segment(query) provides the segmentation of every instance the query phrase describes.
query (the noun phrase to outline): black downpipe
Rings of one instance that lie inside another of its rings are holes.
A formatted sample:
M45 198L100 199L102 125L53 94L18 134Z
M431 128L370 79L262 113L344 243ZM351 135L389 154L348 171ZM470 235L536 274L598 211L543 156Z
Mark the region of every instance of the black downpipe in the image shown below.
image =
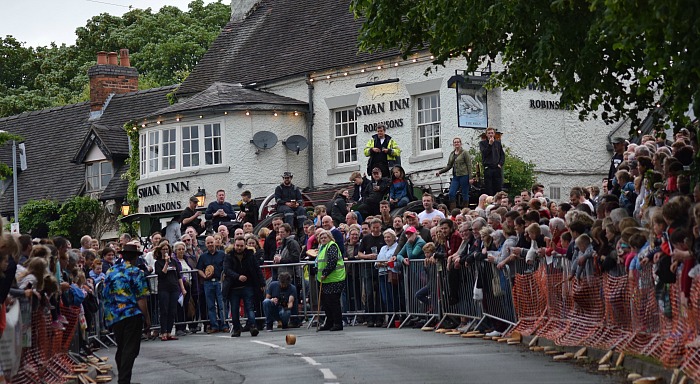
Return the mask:
M313 190L314 186L314 167L313 160L314 156L313 133L314 112L313 91L314 90L313 83L307 79L308 91L308 107L309 109L307 115L307 127L308 151L307 156L308 180L308 188Z

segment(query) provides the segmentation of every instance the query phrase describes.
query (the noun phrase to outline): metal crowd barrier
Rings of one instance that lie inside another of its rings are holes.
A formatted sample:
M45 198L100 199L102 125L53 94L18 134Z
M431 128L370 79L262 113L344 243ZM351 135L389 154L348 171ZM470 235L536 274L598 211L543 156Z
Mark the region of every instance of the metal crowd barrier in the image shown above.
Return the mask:
M440 280L442 292L446 293L440 298L443 300L442 311L442 316L440 321L438 327L449 317L460 317L460 323L465 323L468 319L467 328L472 329L483 318L482 299L474 295L477 279L477 272L476 267L460 265L460 268L447 267L446 262L442 262L444 272L446 277Z
M405 290L405 299L407 316L405 320L401 323L400 327L405 326L409 320L423 317L426 318L425 326L429 326L434 321L439 320L440 316L440 300L441 286L440 282L441 274L441 265L436 264L426 265L423 259L417 260L409 260L409 266L403 265L403 279Z

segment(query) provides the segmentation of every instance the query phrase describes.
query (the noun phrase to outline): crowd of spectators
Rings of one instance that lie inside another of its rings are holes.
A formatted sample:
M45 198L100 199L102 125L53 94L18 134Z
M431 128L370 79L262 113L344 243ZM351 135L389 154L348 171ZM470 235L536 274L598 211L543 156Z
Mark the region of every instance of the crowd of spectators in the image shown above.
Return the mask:
M336 327L357 321L369 327L392 327L387 314L406 311L406 300L418 299L426 312L434 311L430 285L422 284L413 292L406 292L403 285L412 260L422 260L423 268L442 263L447 271L440 276L449 281L448 305L456 305L462 271L479 263L489 263L501 270L515 264L555 263L559 260L570 260L570 278L579 280L604 273L638 279L643 268L652 267L660 312L670 315L669 284L679 282L685 303L689 297L691 280L700 274L696 264L700 249L700 182L691 192L688 171L697 150L692 144L688 130L681 130L670 145L645 135L638 146L617 139L609 176L599 185L572 187L568 201L553 201L544 195L544 185L536 184L529 190L480 196L475 208L437 205L429 192L421 196L422 208L391 216L392 208L403 207L414 197L402 167L391 163L391 178L383 176L390 163L375 159L369 180L358 172L352 174L353 189L340 191L328 205L319 205L310 216L300 210L301 199L289 173L284 174L277 203L283 216L272 219L272 227L253 232L256 208L248 211L248 219L234 229L225 222L234 212L221 190L205 214L217 231L204 237L195 201L178 219L174 232L152 233L145 247L127 234L101 248L98 240L84 235L77 248L64 238L32 239L27 235L3 235L0 242L0 302L9 303L13 297L36 297L42 308L51 313L52 327L61 330L66 322L59 304L81 306L81 349L90 352L85 332L97 322L99 288L112 267L122 262L120 251L129 244L144 251L134 264L149 278L151 313L158 313L160 332L143 335L169 342L193 332L229 332L233 338L243 333L299 326L304 320L299 311L313 302L313 274L302 262L316 258L320 236L337 244L348 274L341 295L343 319L333 319ZM484 324L494 337L504 330L506 325L493 320ZM238 318L241 302L247 319L244 326ZM411 318L406 323L422 327L421 318ZM456 156L461 153L461 141L455 140ZM469 179L460 179L451 194ZM454 326L466 332L466 322ZM477 278L477 288L486 284Z

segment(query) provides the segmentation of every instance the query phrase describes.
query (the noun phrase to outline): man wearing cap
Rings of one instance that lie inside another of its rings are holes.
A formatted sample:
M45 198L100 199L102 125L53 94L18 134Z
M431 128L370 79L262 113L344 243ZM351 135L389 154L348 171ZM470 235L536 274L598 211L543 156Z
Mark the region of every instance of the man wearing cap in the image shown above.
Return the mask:
M216 193L216 201L211 202L206 209L205 216L206 220L211 220L213 229L217 229L221 224L221 223L228 222L235 220L236 216L235 212L231 204L225 201L225 190L218 190Z
M284 172L283 177L283 183L276 187L274 197L277 204L277 211L284 215L284 222L297 229L295 231L300 231L303 227L303 222L307 219L306 212L303 206L303 201L301 192L292 182L293 175L289 172Z
M611 160L608 176L608 183L607 187L609 192L615 194L619 196L620 192L620 188L614 186L613 181L617 169L624 159L624 153L626 149L626 140L621 137L612 138L612 142L614 153Z
M258 219L258 206L256 202L252 199L252 195L250 191L246 190L241 194L241 201L239 204L240 208L239 219L244 223L251 223L253 227L257 225Z
M104 318L107 326L112 327L117 345L117 349L115 357L118 373L118 383L127 384L131 382L133 364L140 351L141 331L150 329L150 319L146 300L149 294L148 286L144 273L132 264L142 253L136 245L126 244L120 252L124 262L116 265L109 269L105 278L103 292L105 313Z
M199 219L202 212L196 210L198 202L196 197L192 196L189 199L188 207L184 209L180 215L181 233L185 233L187 228L190 226L194 227L199 234L205 227L205 223Z
M225 323L223 299L220 279L223 268L224 252L216 249L215 241L213 236L207 236L205 240L205 244L207 251L202 254L199 259L196 266L199 274L204 280L203 285L210 323L210 327L207 333L228 332L228 328L223 324Z
M371 172L375 168L379 168L382 172L382 174L388 176L391 168L395 165L399 165L398 160L401 152L395 140L390 136L385 134L386 126L381 122L377 127L377 132L368 142L364 150L365 156L369 158L368 163L367 172Z

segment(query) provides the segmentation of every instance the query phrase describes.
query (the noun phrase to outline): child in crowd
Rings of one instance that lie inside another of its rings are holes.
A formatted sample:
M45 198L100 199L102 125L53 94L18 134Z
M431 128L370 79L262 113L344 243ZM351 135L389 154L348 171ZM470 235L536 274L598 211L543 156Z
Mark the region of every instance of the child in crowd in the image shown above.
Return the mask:
M321 226L322 221L323 217L327 215L327 210L325 205L318 205L314 207L314 217L313 222L316 228L320 228Z
M630 251L625 261L626 270L628 271L628 277L631 283L635 281L639 278L642 266L641 261L639 256L643 256L649 246L646 234L642 231L638 231L630 236L629 241ZM640 255L640 254L643 249L645 252Z
M616 172L616 178L618 182L621 187L621 193L619 199L619 204L621 208L625 208L631 216L632 215L637 195L635 191L635 186L630 173L624 170Z
M401 166L395 166L392 170L392 183L390 187L389 200L392 209L394 208L406 206L410 201L408 188L410 187L405 179L405 172Z
M104 280L106 276L102 271L102 264L101 260L95 260L92 264L92 268L89 273L90 278L92 279L95 285L99 284L100 282L105 281Z
M583 276L593 276L592 266L593 250L591 238L587 234L582 234L575 239L575 249L571 264L571 274L570 279L575 276L578 280Z

